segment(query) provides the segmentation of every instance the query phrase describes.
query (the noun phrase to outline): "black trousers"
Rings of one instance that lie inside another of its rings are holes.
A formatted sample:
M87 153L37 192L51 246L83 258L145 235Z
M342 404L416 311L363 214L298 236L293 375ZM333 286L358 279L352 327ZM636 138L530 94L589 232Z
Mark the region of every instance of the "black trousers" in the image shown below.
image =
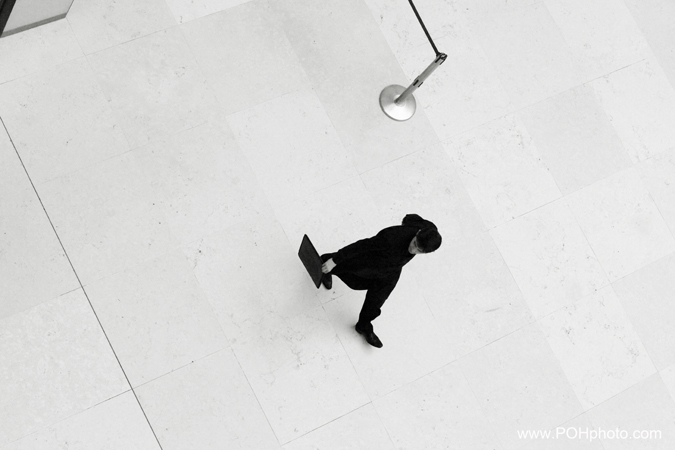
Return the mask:
M400 274L386 278L365 278L357 276L354 273L341 271L336 267L331 274L337 276L350 288L356 290L366 290L366 296L359 317L357 324L361 329L367 332L373 332L373 327L371 322L381 314L381 308L397 284ZM333 254L324 254L321 257L324 262L331 258Z

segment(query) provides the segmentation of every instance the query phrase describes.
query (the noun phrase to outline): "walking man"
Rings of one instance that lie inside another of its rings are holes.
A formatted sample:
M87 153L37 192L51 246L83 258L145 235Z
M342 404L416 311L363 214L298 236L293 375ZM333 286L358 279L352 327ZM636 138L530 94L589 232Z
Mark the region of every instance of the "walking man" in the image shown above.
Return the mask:
M385 228L373 237L361 240L346 246L337 252L321 255L323 276L322 282L327 289L332 289L332 274L338 276L346 285L355 290L367 290L364 303L355 328L358 333L362 334L370 345L380 348L383 344L374 332L371 322L380 315L382 306L398 282L402 269L416 254L433 252L441 246L441 237L435 225L415 214L408 214L403 218L402 225Z

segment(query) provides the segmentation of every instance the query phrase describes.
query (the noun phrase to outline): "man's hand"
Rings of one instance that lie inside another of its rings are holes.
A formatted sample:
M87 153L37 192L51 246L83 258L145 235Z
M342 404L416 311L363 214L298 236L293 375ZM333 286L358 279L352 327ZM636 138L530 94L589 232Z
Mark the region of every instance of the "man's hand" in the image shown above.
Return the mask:
M333 261L333 259L332 258L323 263L322 268L322 272L325 274L330 273L332 270L336 265Z

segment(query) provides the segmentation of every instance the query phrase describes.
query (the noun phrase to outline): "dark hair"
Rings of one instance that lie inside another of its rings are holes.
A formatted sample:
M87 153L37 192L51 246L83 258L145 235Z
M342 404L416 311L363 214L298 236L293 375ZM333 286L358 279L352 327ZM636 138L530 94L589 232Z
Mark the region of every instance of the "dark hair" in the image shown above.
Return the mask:
M433 252L439 248L441 244L442 240L441 236L436 229L430 228L422 228L417 234L417 245L422 252L427 253Z

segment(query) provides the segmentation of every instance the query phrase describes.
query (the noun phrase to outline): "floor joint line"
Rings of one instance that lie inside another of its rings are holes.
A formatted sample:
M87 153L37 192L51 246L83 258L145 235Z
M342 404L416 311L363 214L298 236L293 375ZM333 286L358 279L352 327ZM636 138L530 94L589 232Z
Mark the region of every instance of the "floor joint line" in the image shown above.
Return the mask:
M19 160L38 200L66 258L84 295L113 354L129 386L130 390L133 394L160 449L164 450L150 422L134 389L108 336L78 275L73 264L57 231L33 182L16 146L2 117L0 117L0 121L11 144Z

